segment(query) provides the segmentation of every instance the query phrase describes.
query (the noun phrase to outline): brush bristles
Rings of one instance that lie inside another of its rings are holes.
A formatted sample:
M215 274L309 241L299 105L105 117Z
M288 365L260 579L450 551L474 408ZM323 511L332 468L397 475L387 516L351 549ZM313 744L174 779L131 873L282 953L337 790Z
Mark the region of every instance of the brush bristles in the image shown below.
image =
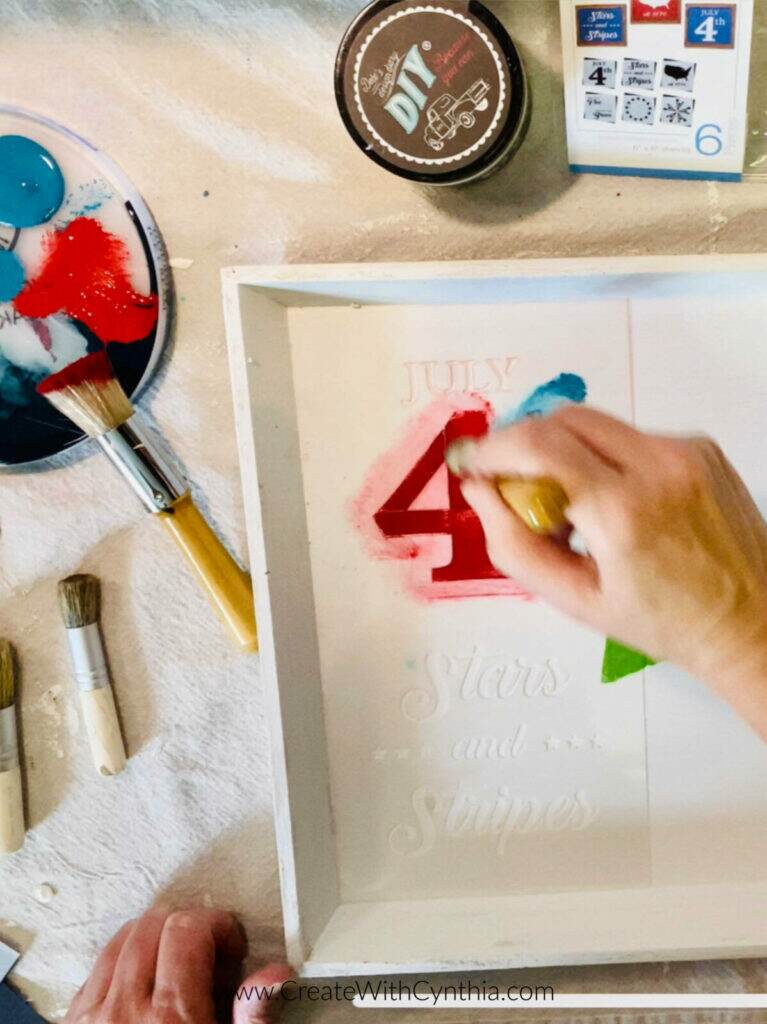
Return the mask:
M98 437L122 425L134 414L133 405L114 374L106 353L100 351L84 357L42 382L37 389L57 409L91 437Z
M87 626L98 621L100 613L100 584L98 578L92 575L84 574L77 574L60 581L58 585L59 601L63 620L66 628L71 629Z
M16 673L15 654L12 645L6 640L0 638L0 710L13 706L15 702L16 681L15 677Z
M49 401L65 416L71 420L82 430L91 437L98 437L120 426L133 415L134 409L118 381L114 378L107 383L86 381L77 386L67 386L61 390L46 395Z

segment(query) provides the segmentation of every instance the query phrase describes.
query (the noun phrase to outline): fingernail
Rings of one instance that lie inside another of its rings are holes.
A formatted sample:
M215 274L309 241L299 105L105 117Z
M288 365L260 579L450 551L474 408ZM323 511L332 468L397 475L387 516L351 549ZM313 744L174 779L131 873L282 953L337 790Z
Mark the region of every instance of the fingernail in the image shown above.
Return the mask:
M464 477L470 474L473 466L475 453L477 445L475 441L469 438L461 438L447 447L445 454L445 461L450 472L457 477Z

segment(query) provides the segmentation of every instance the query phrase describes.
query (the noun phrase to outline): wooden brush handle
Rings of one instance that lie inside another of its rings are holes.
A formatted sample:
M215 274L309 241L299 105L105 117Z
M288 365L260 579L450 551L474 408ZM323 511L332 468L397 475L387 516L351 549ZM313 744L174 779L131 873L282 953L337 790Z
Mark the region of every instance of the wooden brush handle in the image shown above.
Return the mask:
M551 535L559 533L567 524L566 511L568 504L568 498L561 486L554 481L543 478L535 480L500 478L495 483L505 503L519 516L532 531L541 535Z
M16 852L22 847L25 837L25 829L21 775L20 768L16 767L0 773L0 854L8 854Z
M94 764L99 773L106 777L118 774L124 769L126 762L126 755L112 690L109 685L98 689L80 692L82 710Z
M258 645L253 593L250 577L238 566L196 507L189 493L177 500L168 511L158 513L200 580L216 610L243 652L256 652Z

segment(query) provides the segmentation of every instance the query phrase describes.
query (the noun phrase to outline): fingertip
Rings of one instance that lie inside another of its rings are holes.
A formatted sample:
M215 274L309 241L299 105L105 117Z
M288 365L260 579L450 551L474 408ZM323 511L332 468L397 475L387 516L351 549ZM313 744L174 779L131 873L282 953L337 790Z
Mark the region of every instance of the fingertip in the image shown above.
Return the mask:
M470 478L461 482L461 492L468 503L481 518L484 512L502 512L509 513L509 509L505 504L499 494L495 483L483 478Z
M250 979L255 983L262 985L280 985L295 977L295 972L291 966L287 964L279 962L272 962L250 975Z
M283 986L295 977L295 973L289 965L282 963L270 963L252 974L239 987L234 1006L233 1024L271 1024L280 1018L284 1004Z

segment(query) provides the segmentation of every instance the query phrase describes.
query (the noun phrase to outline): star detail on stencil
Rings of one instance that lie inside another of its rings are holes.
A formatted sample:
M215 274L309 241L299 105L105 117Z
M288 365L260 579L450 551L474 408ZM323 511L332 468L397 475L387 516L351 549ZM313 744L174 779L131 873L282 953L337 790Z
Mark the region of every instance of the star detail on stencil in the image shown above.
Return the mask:
M560 740L554 736L550 736L545 739L544 744L548 751L557 750L560 745Z
M578 749L582 746L582 742L580 738L576 736L571 736L567 741L568 746L572 750Z
M595 750L600 750L604 748L604 745L600 738L595 734L590 741L591 747Z

